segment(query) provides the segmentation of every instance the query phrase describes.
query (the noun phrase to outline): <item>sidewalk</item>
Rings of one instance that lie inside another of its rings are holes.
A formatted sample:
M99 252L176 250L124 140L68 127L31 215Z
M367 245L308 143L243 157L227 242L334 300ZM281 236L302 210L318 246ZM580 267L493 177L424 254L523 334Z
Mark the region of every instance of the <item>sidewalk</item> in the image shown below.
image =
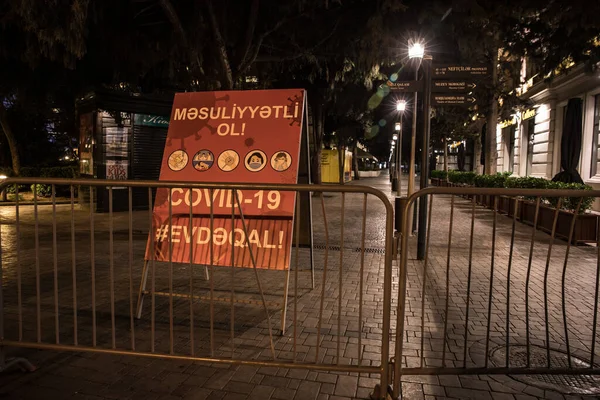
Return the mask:
M246 366L234 366L122 356L11 349L11 353L28 358L39 367L34 373L8 372L0 373L0 399L232 399L306 399L333 400L366 399L378 381L375 376ZM328 194L322 198L326 210L329 247L327 277L323 276L326 236L320 198L313 198L313 216L316 251L315 289L310 291L310 274L306 267L307 252L301 251L297 297L292 283L288 308L288 330L284 336L275 335L275 348L280 359L301 360L317 357L316 335L321 292L324 288L325 297L319 358L322 362L348 364L363 362L374 365L379 363L382 319L383 247L385 219L383 206L369 196L365 237L364 288L364 324L359 332L358 315L358 287L361 267L360 253L352 250L361 246L363 195L345 195L343 211L340 195ZM505 376L404 376L402 385L405 399L570 399L585 398L537 388ZM256 355L259 359L268 357L268 327L260 306L239 305L235 307L235 339L230 338L230 306L226 304L215 307L215 354ZM449 206L449 198L435 199L428 283L428 359L434 364L439 357L439 333L444 321L437 314L444 294ZM115 264L117 346L127 346L130 340L130 317L127 214L114 216ZM460 303L464 294L463 280L470 228L470 206L466 200L456 199L453 247L452 293L457 292L451 305L452 335L461 335L464 319ZM73 333L66 328L72 323L72 299L70 237L70 205L57 206L59 245L57 278L59 285L60 321L66 329L59 332L61 342L68 343ZM76 253L80 344L91 344L90 317L91 292L84 289L90 280L90 238L84 232L89 223L87 211L76 212ZM96 215L96 253L97 309L103 323L98 326L98 345L111 348L110 299L108 295L108 222L105 216ZM40 209L39 221L42 281L42 299L44 340L53 342L55 333L52 245L52 217L50 211ZM35 260L32 207L23 207L20 214L22 225L23 304L29 318L24 321L24 338L35 338ZM7 316L6 338L14 338L16 334L15 245L14 214L7 206L0 209ZM420 321L422 264L414 259L414 240L411 240L409 287L407 298L405 362L409 367L420 348ZM595 248L571 248L571 263L584 266L577 274L582 292L572 294L575 300L591 296L585 282L594 281ZM483 302L489 269L489 236L481 233L473 263L473 276L481 278L481 285L473 288L472 302ZM195 354L210 355L208 306L201 303L193 305ZM190 348L188 302L175 301L175 352ZM169 331L168 299L157 299L157 307L166 310L156 315L156 350L168 352ZM151 311L147 305L141 320L136 322L134 343L139 350L149 348ZM137 293L146 234L135 234L134 241L133 293ZM498 270L510 239L510 219L498 216ZM251 271L235 269L235 295L257 291ZM283 291L283 275L265 274L260 276L274 301ZM376 187L393 198L387 174L352 183ZM225 297L230 293L230 271L224 268L212 277ZM148 232L147 212L135 212L134 228L136 232ZM189 275L185 266L177 266L174 287L185 287ZM495 312L494 336L501 337L504 327L501 308ZM290 327L295 306L298 320L297 345L293 351L294 332ZM195 271L197 291L208 290L201 271ZM272 327L279 327L281 314L274 307L270 311ZM458 344L451 349L454 362L461 363L463 350ZM518 239L530 237L530 227L517 225ZM165 269L157 272L157 287L167 283ZM517 277L526 262L519 258L513 267ZM344 284L341 296L342 310L338 309L338 279ZM479 338L476 331L469 339L470 348L476 348ZM476 231L484 233L489 221L477 222ZM495 287L499 298L504 284L500 274ZM512 338L516 341L522 327L517 319ZM398 287L398 270L394 265L394 294ZM558 258L566 246L557 242L555 250ZM342 254L331 246L341 246L343 217L344 224ZM560 279L558 271L552 271L551 280ZM481 310L474 306L472 315L479 315ZM392 334L395 330L395 311L392 320ZM338 335L338 320L342 328Z

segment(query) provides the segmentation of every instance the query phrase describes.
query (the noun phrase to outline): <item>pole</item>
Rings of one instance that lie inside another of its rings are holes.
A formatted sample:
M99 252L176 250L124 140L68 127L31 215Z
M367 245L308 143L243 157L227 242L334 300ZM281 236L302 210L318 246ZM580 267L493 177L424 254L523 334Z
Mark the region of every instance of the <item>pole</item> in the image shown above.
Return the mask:
M401 111L400 118L400 130L397 132L398 138L396 145L396 166L397 188L397 196L401 198L401 186L402 182L401 175L402 171L401 170L401 164L402 142L402 129L403 115L403 111Z
M413 100L413 109L411 139L411 146L410 157L409 172L407 193L407 197L414 193L414 189L415 181L414 177L415 173L416 134L417 124L417 107L418 95L415 90ZM414 228L413 222L416 222L412 211L415 209L414 202L408 213L408 218L407 225ZM417 63L415 70L415 81L418 80L419 65Z
M428 186L429 170L429 153L430 131L431 99L431 79L432 59L430 55L424 58L424 79L425 83L424 106L424 126L422 150L420 185L420 189L424 189ZM423 260L425 255L428 197L424 196L419 198L419 217L417 247L417 260Z

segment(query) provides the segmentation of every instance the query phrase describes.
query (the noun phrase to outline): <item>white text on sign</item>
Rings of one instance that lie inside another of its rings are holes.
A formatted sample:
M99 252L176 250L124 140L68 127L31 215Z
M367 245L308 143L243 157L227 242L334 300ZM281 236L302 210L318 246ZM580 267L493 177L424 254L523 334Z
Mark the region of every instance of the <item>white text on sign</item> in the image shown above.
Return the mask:
M211 198L211 189L193 189L173 188L171 191L171 202L172 206L178 206L182 204L189 206L197 206L203 203L208 207L212 205L220 207L237 208L239 204L255 205L259 209L267 208L270 210L275 210L280 206L281 200L281 195L279 191L265 191L261 190L257 191L251 196L244 198L243 191L237 190L237 201L233 195L232 190L213 189Z
M236 228L232 231L221 227L215 228L212 235L209 228L205 227L193 227L191 231L189 226L185 225L171 225L168 224L157 227L155 234L155 242L161 242L184 243L188 244L193 243L200 245L211 242L217 246L222 246L227 244L242 248L253 245L259 248L271 249L276 248L281 249L283 244L284 235L284 231L272 232L268 230L263 230L262 235L255 229L250 230L247 236L243 229Z

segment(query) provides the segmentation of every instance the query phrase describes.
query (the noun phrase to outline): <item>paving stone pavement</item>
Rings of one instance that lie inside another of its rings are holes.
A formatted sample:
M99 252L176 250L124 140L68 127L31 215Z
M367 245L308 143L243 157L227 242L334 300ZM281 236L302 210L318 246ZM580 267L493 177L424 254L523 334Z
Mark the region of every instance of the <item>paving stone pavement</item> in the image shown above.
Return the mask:
M282 299L286 272L258 271L259 278L266 293L269 320L262 306L254 271L246 269L214 268L207 282L203 268L174 264L172 282L175 293L189 293L191 276L194 294L205 298L191 303L185 298L146 297L141 320L131 319L141 278L148 228L148 212L134 212L131 253L129 249L128 213L114 213L112 242L108 239L111 222L106 214L94 214L94 251L91 247L89 210L75 208L73 214L74 238L72 242L70 205L57 205L55 236L51 205L38 208L38 253L34 209L30 206L21 207L18 242L14 208L0 207L5 325L5 339L71 344L147 352L227 358L269 360L272 356L270 334L276 358L287 361L376 366L381 363L385 213L380 201L369 195L367 205L364 260L361 252L364 196L346 194L343 207L339 193L313 198L315 239L315 286L312 290L307 249L298 250L298 270L290 273L290 294L285 334L280 334L281 316L277 303ZM10 348L9 355L25 356L39 367L33 374L11 371L0 373L0 399L366 399L378 380L377 374L337 373L272 367L238 366L217 363L80 352L61 352ZM423 264L414 259L414 238L409 257L403 364L408 367L418 366L423 355L426 366L441 365L444 347L448 365L462 366L465 352L464 340L471 206L468 200L456 198L455 204L448 292L448 343L444 346L447 252L450 206L449 197L434 198L433 219L424 303L423 298ZM506 310L510 310L510 344L524 341L524 286L531 228L518 223L511 272L511 297L507 308L506 286L511 230L510 219L498 215L491 350L506 340ZM581 398L531 386L506 376L433 376L403 376L402 383L404 399L572 399ZM492 213L477 206L469 301L469 332L466 349L468 366L482 362L487 318L490 266ZM595 247L571 248L569 273L565 276L571 345L583 352L590 349L591 323L576 323L590 320L595 274ZM543 343L543 273L549 235L538 233L529 292L530 338L533 344ZM564 242L556 242L548 275L552 331L551 342L558 348L565 345L560 306L561 259L567 250ZM156 290L167 291L170 284L168 264L156 263L153 282ZM353 183L377 187L392 198L386 175ZM393 264L393 294L397 300L398 263ZM421 350L422 306L425 311L423 354ZM394 335L397 313L393 311L391 323ZM216 303L210 304L211 282ZM296 250L292 251L292 266L296 265ZM232 296L241 303L230 304Z

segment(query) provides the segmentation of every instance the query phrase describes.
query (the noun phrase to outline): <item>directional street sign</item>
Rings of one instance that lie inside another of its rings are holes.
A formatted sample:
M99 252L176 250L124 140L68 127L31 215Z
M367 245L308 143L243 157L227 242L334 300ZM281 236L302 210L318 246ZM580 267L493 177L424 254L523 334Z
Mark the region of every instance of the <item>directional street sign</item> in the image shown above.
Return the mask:
M457 94L457 95L432 94L432 105L443 106L443 105L466 106L472 106L476 104L476 100L473 96L461 95Z
M477 86L475 83L462 80L452 80L454 81L446 80L436 80L432 82L432 93L458 93L469 92L473 90Z
M468 66L462 65L436 65L433 69L433 76L436 78L445 78L447 79L464 78L483 77L490 74L490 70L489 66L485 65L472 65Z
M399 81L393 82L389 80L387 82L387 86L389 86L392 91L401 92L417 92L423 90L423 81Z

